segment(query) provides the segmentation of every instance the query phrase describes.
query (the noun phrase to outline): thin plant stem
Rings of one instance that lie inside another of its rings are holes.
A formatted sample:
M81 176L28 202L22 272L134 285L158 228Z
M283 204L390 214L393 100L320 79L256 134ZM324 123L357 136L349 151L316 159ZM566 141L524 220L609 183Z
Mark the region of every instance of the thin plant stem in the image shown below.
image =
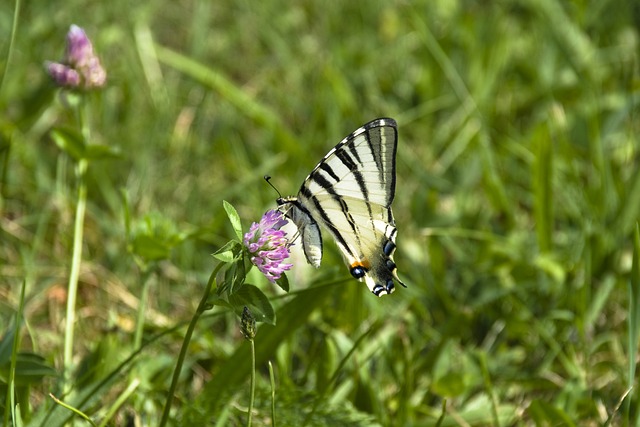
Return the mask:
M255 349L255 343L253 338L250 341L251 364L250 387L250 399L248 411L247 427L251 427L252 423L252 415L254 403L255 395L255 368L256 364Z
M273 366L270 360L268 363L270 379L271 391L271 423L272 427L276 427L275 408L275 379Z
M0 103L2 98L6 79L12 64L13 52L14 52L15 42L17 32L21 6L21 0L16 0L15 5L12 23L11 34L9 40L4 70L0 70ZM0 179L0 212L4 209L4 202L7 197L8 168L11 149L13 142L13 135L8 140L5 149L1 152L2 159L0 160L1 164Z
M64 348L64 357L63 361L64 365L65 383L64 389L66 394L70 389L69 381L73 355L73 348L76 300L78 287L78 283L82 253L83 227L86 208L87 190L85 180L86 171L88 166L88 161L82 158L77 165L78 199L76 208L71 268L69 277L66 316Z
M18 425L16 410L15 393L15 377L17 361L17 355L20 342L20 329L22 324L22 320L24 308L24 304L26 284L26 279L22 285L20 297L20 301L16 315L13 336L13 341L10 365L9 370L8 387L5 404L4 423L3 425L8 426L9 424L9 416L11 415L13 426Z
M151 269L145 267L143 271L143 287L138 308L135 333L134 338L134 348L138 349L141 347L144 328L144 324L146 308L148 304L148 299L149 289L151 281Z
M88 415L76 408L64 402L60 399L59 399L51 393L49 393L50 398L59 405L67 409L73 413L79 416L88 422L94 427L98 427Z
M209 279L202 297L195 313L190 322L184 339L182 345L173 375L172 380L163 411L162 417L158 427L164 427L168 421L170 412L170 408L177 385L188 347L197 322L200 317L209 307L208 299L212 289L215 284L215 278L224 263L219 263L213 271Z
M10 36L9 41L5 65L5 69L1 72L0 81L0 94L1 96L5 81L8 74L8 70L11 65L13 56L18 25L18 21L20 13L21 5L21 0L16 0L15 3L11 32Z
M108 410L100 423L97 427L106 427L115 415L118 410L135 391L139 386L141 382L140 378L134 378L132 381L123 392L121 392L119 396L114 403Z

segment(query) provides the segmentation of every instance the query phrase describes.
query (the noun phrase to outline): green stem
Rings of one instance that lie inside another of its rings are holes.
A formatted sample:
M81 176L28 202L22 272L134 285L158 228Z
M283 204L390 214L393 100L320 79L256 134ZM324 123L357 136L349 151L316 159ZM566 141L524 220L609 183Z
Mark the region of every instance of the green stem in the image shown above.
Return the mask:
M13 342L9 370L9 376L7 384L8 387L5 401L4 426L9 426L9 417L11 414L12 425L17 425L15 390L15 377L17 361L17 355L20 343L20 329L22 325L26 284L26 279L22 285L19 304L16 316L13 334Z
M91 419L88 415L76 408L64 402L56 397L51 393L49 393L49 396L59 405L67 409L73 413L79 416L91 424L92 427L97 427L97 426Z
M16 0L15 5L12 23L11 31L7 53L7 56L5 60L5 68L1 74L0 81L0 96L3 90L6 77L9 69L12 64L12 60L17 32L19 15L20 15L21 4L21 0Z
M148 299L149 289L151 281L151 269L145 267L143 271L143 287L140 299L137 316L135 333L134 338L134 349L138 349L141 348L146 308L148 304Z
M70 380L73 355L73 349L75 318L75 310L77 295L80 267L82 256L82 250L84 219L86 210L87 196L87 189L85 179L89 161L85 157L78 161L76 168L78 195L75 218L71 268L69 277L67 303L63 362L64 374L64 385L63 389L66 395L70 390ZM88 105L81 100L77 105L76 118L83 138L83 142L86 146L90 140L90 130L87 119L88 111Z
M160 423L158 427L164 427L168 421L169 417L171 404L177 385L179 377L186 355L187 350L197 322L199 318L208 308L208 299L214 284L215 284L215 277L224 263L219 263L211 274L203 295L196 311L189 324L180 352L173 375L172 380Z
M271 391L271 425L272 427L276 427L275 410L275 379L273 367L271 361L268 362L270 379Z
M0 101L2 98L4 85L11 66L15 44L16 37L21 6L21 0L15 0L15 5L10 36L7 51L7 55L5 59L5 65L4 70L0 71ZM10 151L13 140L13 135L8 139L6 148L2 153L2 167L0 175L0 213L4 207L4 201L6 198L6 187L8 172L8 167Z
M75 316L75 310L79 276L82 253L83 229L84 219L86 208L87 190L85 181L85 177L88 164L87 159L81 159L77 165L78 195L78 200L76 208L72 257L72 263L69 278L65 330L64 355L65 393L69 391L70 387L69 381L73 355L73 347Z
M255 392L255 368L256 364L255 351L255 344L253 339L250 340L251 350L251 365L250 388L250 399L248 411L247 427L251 427L252 423L252 413L254 404Z

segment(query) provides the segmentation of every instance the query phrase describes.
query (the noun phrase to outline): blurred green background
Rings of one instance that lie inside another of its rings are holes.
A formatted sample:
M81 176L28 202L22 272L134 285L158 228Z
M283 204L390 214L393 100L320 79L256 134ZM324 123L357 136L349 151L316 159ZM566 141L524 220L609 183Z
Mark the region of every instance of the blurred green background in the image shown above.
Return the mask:
M298 245L293 247L295 268L288 274L293 294L285 296L253 270L249 279L270 297L276 309L277 326L261 325L256 338L259 377L254 424L272 423L267 360L274 364L276 421L280 425L493 425L638 425L638 394L628 388L636 383L638 308L634 303L633 237L640 210L639 93L640 4L632 1L505 0L501 1L244 1L50 2L41 0L0 4L2 88L0 94L0 334L0 384L6 385L7 356L22 284L26 285L21 351L37 354L41 371L25 375L19 398L24 417L31 425L61 425L70 413L47 397L50 392L60 396L60 368L76 194L73 160L53 143L51 128L74 123L66 99L45 74L44 60L61 60L70 23L84 27L109 76L106 88L89 94L91 142L118 148L120 156L92 161L87 174L88 192L76 325L74 393L92 396L79 407L97 423L106 419L110 425L157 425L185 329L216 261L210 255L234 236L221 202L233 203L247 227L275 204L276 193L261 178L268 173L282 193L295 194L305 176L330 148L361 124L377 117L394 117L399 125L395 214L398 230L396 261L406 288L378 300L348 274L334 245L328 242L320 270L306 268ZM173 405L173 425L244 425L248 398L248 355L236 315L216 307L198 322ZM134 354L133 329L144 284L150 282L143 351ZM157 260L141 260L133 236L146 236L157 250ZM15 10L19 4L14 44L10 43ZM112 413L117 397L137 383Z

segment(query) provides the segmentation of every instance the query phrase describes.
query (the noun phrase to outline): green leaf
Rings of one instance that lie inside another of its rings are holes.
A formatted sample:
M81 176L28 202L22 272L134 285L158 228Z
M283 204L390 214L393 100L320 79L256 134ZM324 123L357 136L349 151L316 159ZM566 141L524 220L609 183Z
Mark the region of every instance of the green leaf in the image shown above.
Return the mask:
M227 308L231 310L233 310L233 306L221 296L213 293L207 302L212 305L210 306L215 306L215 305Z
M119 148L108 145L90 144L85 147L85 158L91 160L100 160L104 159L117 158L121 157L121 153Z
M467 382L464 373L460 372L448 372L433 382L431 387L434 392L435 393L441 396L450 397L455 397L461 395L467 388Z
M276 284L282 289L286 292L288 293L290 289L290 287L288 279L285 273L283 273L280 278L281 279L276 280Z
M0 341L0 366L10 361L12 350L13 342L15 334L14 328L10 328Z
M247 306L257 322L265 322L275 326L275 313L272 306L265 294L253 285L245 284L236 292L229 295L229 302L233 307L235 312L239 315L241 314L244 307Z
M16 385L21 386L38 383L40 382L44 376L56 376L57 372L52 366L48 365L43 357L33 353L25 353L18 353L17 356L15 372L15 381ZM7 363L0 367L0 379L6 382L8 378L9 370L9 363Z
M231 287L230 293L232 294L243 285L246 279L246 275L247 271L246 272L244 260L245 259L241 258L236 261L234 270L234 274L232 278Z
M152 212L137 220L131 225L130 242L129 248L132 253L140 257L147 262L170 258L172 248L183 242L187 235L183 233L178 232L174 223L168 218L157 212Z
M77 161L86 158L86 145L84 140L80 133L70 128L56 128L51 131L50 135L58 147L64 152Z
M571 418L562 409L544 401L535 399L532 402L527 410L528 415L533 419L536 425L561 425L570 427L575 425Z
M227 269L225 272L225 277L224 281L220 286L220 288L225 290L231 295L243 286L246 276L245 264L242 256L234 261Z
M168 245L165 240L153 236L141 234L134 237L132 244L132 252L137 255L148 261L152 261L170 258L172 246Z
M238 256L238 255L241 250L241 244L234 240L228 242L222 247L212 254L212 256L221 261L226 263L230 263L234 261Z
M223 200L223 205L229 219L231 223L235 233L240 243L243 239L243 235L241 221L239 216L235 208L228 202Z

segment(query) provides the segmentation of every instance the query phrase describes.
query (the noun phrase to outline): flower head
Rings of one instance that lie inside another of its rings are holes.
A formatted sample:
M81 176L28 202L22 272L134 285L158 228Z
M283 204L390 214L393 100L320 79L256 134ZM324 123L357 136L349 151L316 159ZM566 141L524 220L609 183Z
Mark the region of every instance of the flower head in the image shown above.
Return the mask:
M286 233L279 229L288 222L279 211L271 210L265 213L260 222L252 224L249 231L244 236L243 242L251 257L251 262L264 274L267 279L273 283L280 278L283 273L291 268L293 264L283 263L290 255L287 243Z
M95 55L92 44L83 29L75 25L71 25L70 29L67 35L67 45L65 57L62 63L50 62L45 63L48 72L56 84L63 87L88 89L102 87L106 81L106 72L100 63L99 58Z

